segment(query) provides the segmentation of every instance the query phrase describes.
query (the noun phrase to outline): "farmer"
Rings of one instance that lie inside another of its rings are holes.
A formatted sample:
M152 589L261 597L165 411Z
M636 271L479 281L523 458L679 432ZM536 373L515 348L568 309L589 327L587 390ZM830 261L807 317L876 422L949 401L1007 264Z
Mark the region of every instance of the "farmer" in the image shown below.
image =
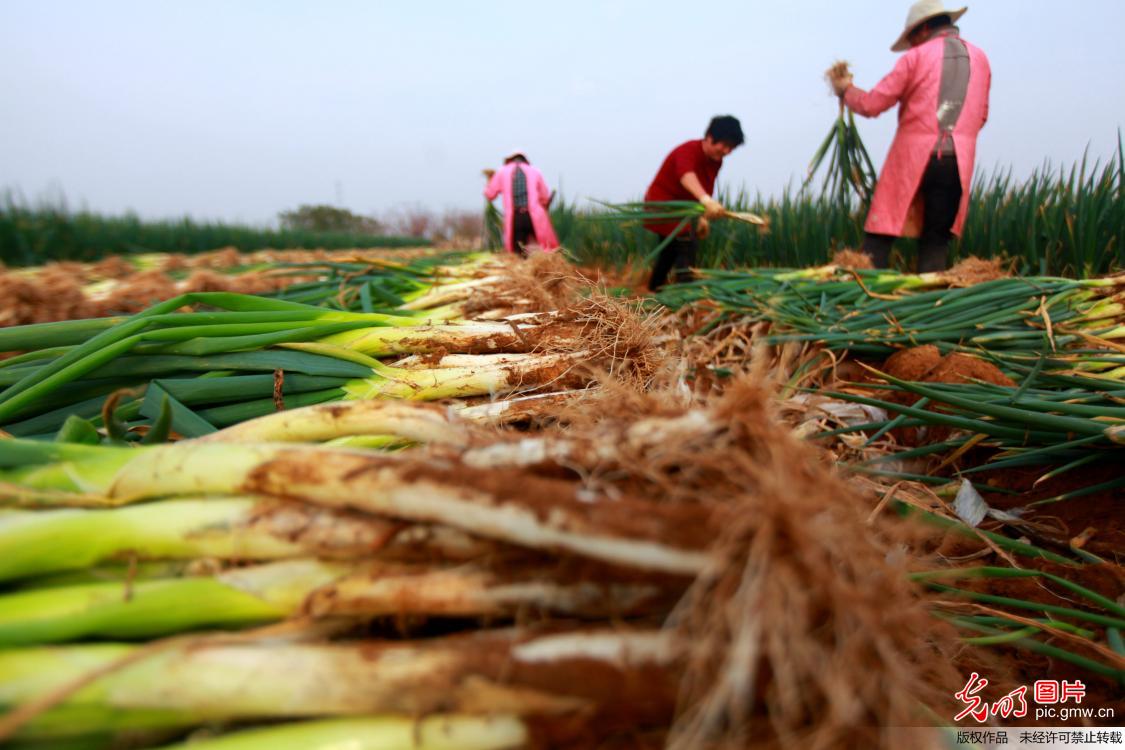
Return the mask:
M526 257L530 245L534 242L544 251L554 251L559 244L548 214L548 207L553 197L540 171L530 164L523 151L516 149L505 158L503 167L494 173L486 170L489 180L484 192L486 199L491 201L503 193L504 243L507 250Z
M712 197L716 178L725 157L745 142L739 120L730 115L713 117L702 140L690 140L678 146L667 156L644 196L645 201L698 201L704 205L706 214L694 224L682 227L677 234L678 221L649 221L645 227L658 235L663 241L676 234L663 248L654 265L648 288L654 292L666 283L670 272L675 268L675 281L690 280L690 269L695 263L699 240L706 237L709 230L709 219L721 216L724 210L722 205Z
M898 129L875 190L865 226L863 250L871 256L875 267L887 268L892 245L896 237L918 237L918 273L946 269L949 244L954 235L961 236L968 207L978 133L987 122L991 76L989 61L982 51L961 39L956 22L968 9L947 10L940 0L918 0L910 9L904 30L891 49L896 52L906 51L892 71L870 93L853 85L851 75L828 74L834 90L854 113L873 118L899 103Z

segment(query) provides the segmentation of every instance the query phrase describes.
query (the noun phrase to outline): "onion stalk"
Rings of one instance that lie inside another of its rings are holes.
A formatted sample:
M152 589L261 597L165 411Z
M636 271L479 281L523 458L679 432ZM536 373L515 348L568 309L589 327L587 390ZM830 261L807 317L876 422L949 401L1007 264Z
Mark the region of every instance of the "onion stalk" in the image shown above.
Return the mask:
M399 526L380 519L325 510L312 506L248 498L211 497L204 499L176 499L112 509L0 510L0 581L84 568L113 559L168 559L273 560L313 554L325 557L359 557L376 552L394 536Z
M162 750L338 750L345 747L349 750L508 750L525 747L529 740L529 730L518 717L503 715L479 717L462 715L436 715L419 719L407 716L389 716L288 723L272 727L244 730L208 739L197 739L181 744L165 746Z
M295 560L226 570L209 577L198 576L53 586L45 589L27 589L0 596L0 646L9 647L63 642L86 638L140 638L174 634L204 627L240 627L280 620L292 616L372 618L418 616L433 617L508 618L523 610L550 612L581 618L639 615L669 604L667 595L654 585L557 579L541 566L514 562L518 569L509 572L477 562L459 565L387 562L338 562Z
M0 650L0 705L17 706L57 689L75 677L133 657L132 662L104 675L25 725L20 736L49 738L132 727L185 726L218 720L350 716L390 713L415 716L450 710L485 714L564 715L599 702L633 706L633 719L665 716L675 695L670 668L675 649L668 635L653 631L582 631L552 635L504 629L413 643L359 642L349 644L223 643L222 636L143 654L130 645L100 644ZM599 675L597 680L573 680L576 668Z

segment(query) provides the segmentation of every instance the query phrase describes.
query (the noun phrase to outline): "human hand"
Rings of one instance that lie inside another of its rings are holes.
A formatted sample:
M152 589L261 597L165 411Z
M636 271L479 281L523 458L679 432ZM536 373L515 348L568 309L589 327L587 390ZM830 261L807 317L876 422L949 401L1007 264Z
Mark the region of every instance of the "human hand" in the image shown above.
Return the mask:
M833 78L830 82L834 92L839 97L843 97L847 91L853 84L853 77L850 73L845 76Z
M495 175L495 170L490 168L482 170L482 174L484 175L486 179L490 179Z
M853 77L846 62L838 62L825 72L825 77L833 91L836 95L842 97L853 82Z
M709 235L710 227L709 221L706 217L702 217L697 220L695 227L695 234L698 239L704 239Z
M724 215L726 211L721 203L709 196L705 196L699 201L704 207L704 218L708 219L712 219L720 217Z

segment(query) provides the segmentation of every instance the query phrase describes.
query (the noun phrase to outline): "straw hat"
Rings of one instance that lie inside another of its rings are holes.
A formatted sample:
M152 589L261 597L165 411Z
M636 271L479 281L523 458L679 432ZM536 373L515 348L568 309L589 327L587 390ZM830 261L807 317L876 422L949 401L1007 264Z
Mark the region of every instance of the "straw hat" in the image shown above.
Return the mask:
M904 30L891 48L894 52L904 51L910 48L909 36L918 25L934 17L948 14L954 23L967 12L968 8L964 7L958 10L953 10L945 8L941 0L919 0L910 7Z

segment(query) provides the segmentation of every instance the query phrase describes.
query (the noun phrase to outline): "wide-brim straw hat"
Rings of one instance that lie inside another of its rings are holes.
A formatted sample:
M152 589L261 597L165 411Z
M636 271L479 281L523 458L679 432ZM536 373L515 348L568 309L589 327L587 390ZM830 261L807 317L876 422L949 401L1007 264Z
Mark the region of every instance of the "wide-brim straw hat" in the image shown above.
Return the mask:
M910 48L909 36L918 25L934 17L942 15L948 15L954 23L967 12L968 8L964 7L957 10L945 8L941 0L919 0L910 7L904 30L890 49L895 52L901 52Z

